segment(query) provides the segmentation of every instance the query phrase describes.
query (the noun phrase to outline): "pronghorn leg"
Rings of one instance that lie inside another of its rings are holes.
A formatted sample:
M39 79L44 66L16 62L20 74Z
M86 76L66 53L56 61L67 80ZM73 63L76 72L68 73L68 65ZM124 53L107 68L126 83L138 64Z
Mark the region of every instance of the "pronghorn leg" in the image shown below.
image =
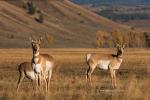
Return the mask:
M44 77L44 81L46 85L45 84L45 89L47 93L47 81L45 75Z
M36 84L34 84L36 80L31 80L32 85L33 89L34 90L35 90L35 86L34 85Z
M114 87L114 74L112 73L114 73L113 69L110 69L111 81L113 89Z
M116 72L117 71L113 70L113 74L114 80L114 87L117 87L116 78Z
M52 70L50 70L48 74L47 85L47 92L49 89L49 84L52 74Z
M39 75L38 73L38 78L39 90L42 91L43 84L42 83L42 77L41 72Z
M90 65L86 73L86 79L87 81L89 77L88 76L89 71L90 69Z
M90 66L87 72L87 78L91 83L91 75L96 67L95 65L91 66Z
M25 76L23 72L20 72L20 74L17 86L17 92L19 89L20 85L22 82Z
M35 90L36 92L39 87L39 79L38 74L35 73L35 82L34 80L35 84Z

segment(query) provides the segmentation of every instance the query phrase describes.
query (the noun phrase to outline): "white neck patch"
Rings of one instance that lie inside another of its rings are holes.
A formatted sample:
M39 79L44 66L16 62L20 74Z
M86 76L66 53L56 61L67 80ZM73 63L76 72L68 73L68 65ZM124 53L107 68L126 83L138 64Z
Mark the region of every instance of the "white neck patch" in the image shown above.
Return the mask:
M33 55L35 56L39 56L39 52L38 52Z

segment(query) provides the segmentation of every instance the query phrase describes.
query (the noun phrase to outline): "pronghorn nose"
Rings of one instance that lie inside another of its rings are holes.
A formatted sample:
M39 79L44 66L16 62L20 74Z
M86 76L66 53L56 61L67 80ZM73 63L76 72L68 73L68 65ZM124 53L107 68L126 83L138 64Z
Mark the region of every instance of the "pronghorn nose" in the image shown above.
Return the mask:
M36 51L39 49L36 47L33 48L35 52Z

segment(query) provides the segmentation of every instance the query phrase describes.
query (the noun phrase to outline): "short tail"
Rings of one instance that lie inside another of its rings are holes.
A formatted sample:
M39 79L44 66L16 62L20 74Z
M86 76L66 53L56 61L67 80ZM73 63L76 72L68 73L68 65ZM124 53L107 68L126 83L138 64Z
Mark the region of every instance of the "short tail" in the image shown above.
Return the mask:
M86 62L88 62L91 56L91 54L87 54L86 57Z
M21 74L21 65L20 63L17 67L17 69Z
M17 70L19 70L21 65L22 64L18 64L17 66Z

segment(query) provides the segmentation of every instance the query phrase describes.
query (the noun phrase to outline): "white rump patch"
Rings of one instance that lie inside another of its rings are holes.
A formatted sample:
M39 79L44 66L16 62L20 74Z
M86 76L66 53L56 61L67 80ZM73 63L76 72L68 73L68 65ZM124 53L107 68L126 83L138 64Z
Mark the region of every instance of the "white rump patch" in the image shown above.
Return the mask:
M87 59L86 60L88 61L90 59L91 55L92 54L87 54Z
M27 77L33 80L35 80L35 76L34 71L28 71L30 72L26 72Z
M108 60L99 60L98 63L98 67L101 69L108 70L108 65L109 67L110 61Z

